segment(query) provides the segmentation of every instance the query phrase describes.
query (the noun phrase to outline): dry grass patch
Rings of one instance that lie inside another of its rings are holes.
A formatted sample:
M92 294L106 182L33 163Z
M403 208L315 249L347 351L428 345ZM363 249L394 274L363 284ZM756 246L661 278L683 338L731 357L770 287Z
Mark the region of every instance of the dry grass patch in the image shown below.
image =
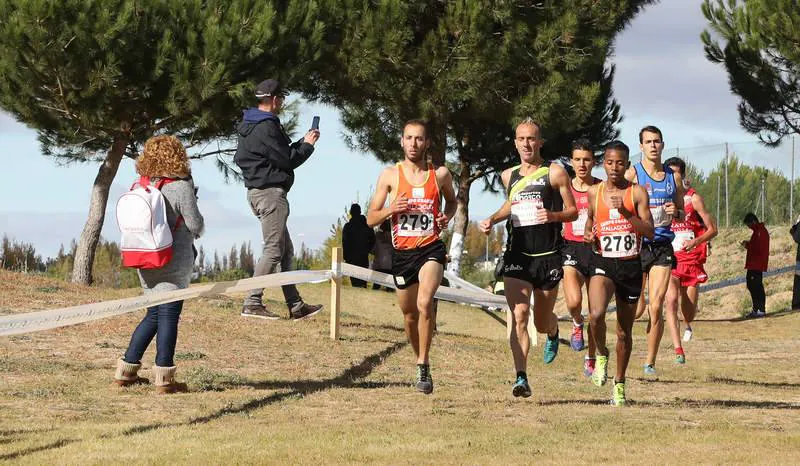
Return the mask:
M501 314L493 317L476 308L441 303L432 360L435 394L426 397L413 391L414 359L402 333L402 319L391 292L344 288L342 340L329 340L327 311L305 322L247 320L238 316L242 296L189 300L184 308L177 351L179 378L189 383L192 393L157 397L150 385L115 391L109 387L115 359L123 353L141 312L50 331L0 339L0 460L36 464L165 463L434 463L438 464L652 462L755 463L800 461L800 379L796 372L796 358L800 351L800 314L777 315L753 322L697 322L694 339L686 346L688 365L674 366L666 338L658 361L659 379L649 380L640 375L645 352L644 323L637 323L628 386L631 407L617 410L607 405L611 387L597 388L581 375L582 355L563 345L557 361L545 367L539 346L532 349L529 371L535 395L529 400L514 399L510 393L513 371ZM108 292L16 275L8 276L22 297L2 297L14 313L24 309L27 296L39 305L62 300L69 304L115 298L136 291ZM329 303L327 285L301 286L306 301ZM265 293L272 309L285 313L279 289ZM155 353L152 349L144 356L146 378ZM600 449L575 451L589 440ZM65 292L36 291L55 284Z

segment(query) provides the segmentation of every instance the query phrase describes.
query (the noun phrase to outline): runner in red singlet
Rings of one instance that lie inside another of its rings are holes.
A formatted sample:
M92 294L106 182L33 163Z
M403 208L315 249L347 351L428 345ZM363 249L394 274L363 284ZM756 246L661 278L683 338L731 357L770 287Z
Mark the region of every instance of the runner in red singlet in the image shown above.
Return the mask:
M703 197L690 187L689 182L685 176L686 164L681 158L673 157L664 162L664 165L681 174L687 191L684 198L685 221L673 220L672 227L675 237L672 244L677 262L677 268L672 270L669 287L665 300L666 317L676 355L675 360L677 364L685 364L686 359L680 336L680 323L678 315L679 304L686 323L685 341L690 341L692 334L691 323L696 316L699 297L698 285L706 282L708 278L703 266L706 261L709 241L717 235L717 227L715 218L706 210Z
M582 314L583 303L582 288L585 283L588 289L589 266L592 254L591 247L583 241L585 225L588 213L588 191L589 187L602 181L592 176L592 168L598 164L599 158L595 156L590 143L587 139L580 139L573 142L571 150L571 164L575 172L575 177L571 180L570 187L578 212L578 220L564 223L563 236L565 241L561 251L563 274L565 304L573 319L573 329L570 341L571 348L575 351L582 351L588 345L588 353L584 361L584 373L588 378L594 370L596 351L593 339L589 333L585 346L584 331L584 318Z

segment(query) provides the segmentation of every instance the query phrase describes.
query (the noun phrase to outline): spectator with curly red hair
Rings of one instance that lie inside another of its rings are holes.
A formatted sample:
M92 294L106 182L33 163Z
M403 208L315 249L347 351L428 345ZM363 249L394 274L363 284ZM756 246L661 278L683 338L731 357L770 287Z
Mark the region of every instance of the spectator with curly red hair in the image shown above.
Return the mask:
M173 258L162 268L138 270L141 284L145 293L166 291L187 288L190 282L194 260L193 241L203 233L204 220L197 206L196 189L192 180L189 160L185 149L179 140L172 136L161 135L150 138L145 143L143 151L136 161L136 171L140 176L149 178L149 183L154 186L161 181L166 181L160 188L166 204L167 221L172 231L173 241ZM152 340L156 337L156 356L153 368L154 381L157 392L162 394L186 391L186 385L175 381L176 368L174 360L178 326L183 300L149 307L145 316L133 333L125 355L118 362L114 382L118 386L126 386L150 382L138 376L142 356Z

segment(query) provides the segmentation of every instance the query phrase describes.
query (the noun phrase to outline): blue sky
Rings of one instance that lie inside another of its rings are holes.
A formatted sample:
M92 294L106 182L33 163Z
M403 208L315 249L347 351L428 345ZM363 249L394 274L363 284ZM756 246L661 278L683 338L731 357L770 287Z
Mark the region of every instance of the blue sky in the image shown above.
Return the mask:
M669 0L649 7L618 37L614 61L617 66L615 93L624 114L621 139L638 151L638 129L647 124L655 124L663 130L668 147L692 147L731 142L756 141L738 127L737 98L730 94L725 69L706 61L699 36L706 24L700 10L701 0ZM0 232L35 245L43 256L55 255L60 244L79 236L85 220L91 185L97 172L97 164L76 164L60 166L58 161L41 155L35 132L0 113L0 155L5 175L0 191ZM351 152L344 144L337 109L303 102L300 113L301 128L310 124L313 115L320 115L322 136L312 157L296 173L296 182L289 195L291 206L289 229L297 250L302 243L316 249L327 235L331 224L355 201L365 203L382 167L371 155ZM243 185L225 183L212 160L193 161L193 175L199 187L199 205L206 219L206 235L200 240L209 254L214 248L227 252L232 244L251 240L255 252L261 248L259 224L248 209ZM118 240L113 208L116 199L135 177L132 160L124 160L112 188L103 237ZM479 220L493 211L503 202L500 196L482 192L481 182L474 184L471 194L471 219ZM717 162L716 149L698 160L701 167ZM756 143L736 147L752 150L751 163L757 160L760 149ZM788 165L788 159L770 163L783 167Z

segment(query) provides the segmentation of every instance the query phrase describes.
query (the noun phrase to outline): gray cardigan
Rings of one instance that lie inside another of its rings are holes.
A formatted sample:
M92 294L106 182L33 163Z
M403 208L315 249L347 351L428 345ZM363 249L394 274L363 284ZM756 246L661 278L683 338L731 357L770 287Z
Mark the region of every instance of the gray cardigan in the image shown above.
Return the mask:
M164 267L156 269L139 269L139 278L145 293L188 288L190 281L195 258L192 247L194 239L200 237L204 229L204 219L199 211L193 182L191 178L177 180L163 186L161 190L165 200L168 222L173 231L173 257ZM183 216L183 222L176 230L174 227L178 216ZM153 179L150 184L154 184L158 179Z

